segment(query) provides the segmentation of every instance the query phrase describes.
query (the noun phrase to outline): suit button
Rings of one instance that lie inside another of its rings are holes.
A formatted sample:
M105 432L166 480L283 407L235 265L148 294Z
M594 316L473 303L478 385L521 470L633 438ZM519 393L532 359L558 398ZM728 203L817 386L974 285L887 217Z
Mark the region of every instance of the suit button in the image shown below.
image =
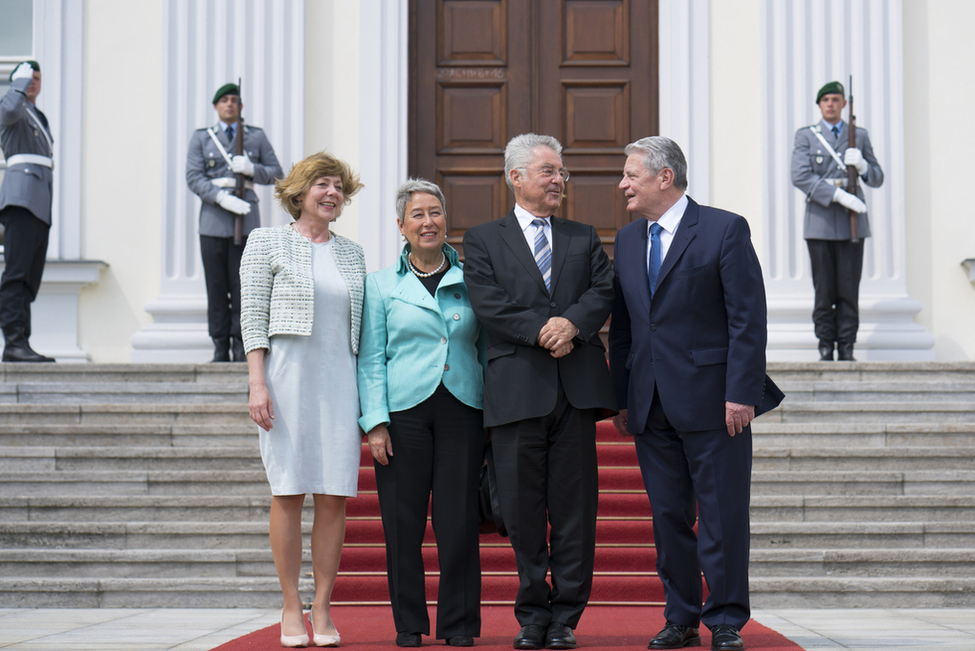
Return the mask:
M445 344L447 343L447 339L446 337L442 337L440 341L441 341L441 344Z
M459 293L455 293L454 296L455 299L459 299L461 298L461 294Z
M657 330L656 329L655 323L650 325L650 330L653 331Z
M461 319L460 315L455 313L453 316L453 320L458 321Z
M550 305L551 308L555 308L557 307L557 303L553 302L551 302Z
M449 365L447 364L445 364L444 367L444 371L449 371L450 369Z

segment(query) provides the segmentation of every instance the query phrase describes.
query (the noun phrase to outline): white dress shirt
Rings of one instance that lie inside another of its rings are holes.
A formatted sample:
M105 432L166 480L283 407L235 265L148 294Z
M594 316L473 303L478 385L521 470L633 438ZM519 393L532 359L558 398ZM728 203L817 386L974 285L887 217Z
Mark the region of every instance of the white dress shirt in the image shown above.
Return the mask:
M659 223L662 228L660 235L661 257L661 266L665 260L676 231L688 204L688 199L686 194L682 194L675 204L662 215L656 223ZM651 244L650 227L654 222L648 220L647 227L648 230L646 262L648 271L649 267Z
M515 215L522 230L530 251L534 255L535 240L537 228L530 223L535 219L542 219L545 223L543 230L547 239L550 248L552 248L552 230L550 217L538 217L532 214L516 203L514 210Z

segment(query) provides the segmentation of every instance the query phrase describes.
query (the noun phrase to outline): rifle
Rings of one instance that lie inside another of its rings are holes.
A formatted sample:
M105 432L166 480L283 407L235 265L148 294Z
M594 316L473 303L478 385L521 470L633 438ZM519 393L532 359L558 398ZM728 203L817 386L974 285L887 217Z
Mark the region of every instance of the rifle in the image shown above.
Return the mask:
M854 112L854 108L852 88L852 75L849 76L849 135L848 148L856 148L856 118ZM854 196L858 196L858 174L855 166L847 166L847 191ZM859 241L858 228L858 213L849 209L850 241L855 244Z
M244 155L244 139L242 115L239 108L236 130L236 149L235 154L238 156ZM241 246L243 243L242 226L243 222L243 215L234 215L234 231L233 242L235 246ZM246 189L245 180L245 175L238 172L235 176L236 183L234 194L240 199L245 200ZM241 98L240 91L241 79L238 77L238 100L240 106Z

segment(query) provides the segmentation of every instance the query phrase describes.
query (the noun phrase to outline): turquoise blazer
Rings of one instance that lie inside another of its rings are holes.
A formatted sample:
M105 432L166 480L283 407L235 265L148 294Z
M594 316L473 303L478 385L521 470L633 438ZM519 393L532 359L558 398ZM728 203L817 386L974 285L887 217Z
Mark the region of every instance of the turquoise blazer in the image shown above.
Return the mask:
M381 424L390 424L389 413L412 408L431 396L442 381L452 395L465 404L476 409L483 409L483 381L486 364L486 336L473 312L456 250L444 243L443 250L451 265L438 286L435 299L409 268L407 262L410 246L407 242L397 263L385 269L367 274L358 360L358 388L362 416L358 423L365 433Z

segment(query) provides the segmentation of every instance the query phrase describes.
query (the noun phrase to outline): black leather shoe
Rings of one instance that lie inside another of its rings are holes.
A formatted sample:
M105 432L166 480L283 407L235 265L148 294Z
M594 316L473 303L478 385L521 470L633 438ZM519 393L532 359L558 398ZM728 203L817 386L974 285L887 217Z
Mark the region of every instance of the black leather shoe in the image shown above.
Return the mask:
M838 361L856 361L853 356L854 343L848 343L840 342L837 347L838 357Z
M522 627L520 631L515 637L513 641L513 648L518 649L540 649L544 647L546 636L546 628L540 625L530 624Z
M552 622L549 626L546 633L545 644L545 649L572 649L576 648L577 643L571 628L564 624L556 622Z
M401 647L420 647L422 642L421 634L417 633L399 632L398 631L395 642L396 646Z
M820 361L833 361L834 346L832 342L820 341L818 349L820 354Z
M711 644L712 651L735 650L741 650L745 648L743 641L736 627L725 624L720 624L711 628L712 639Z
M469 647L474 645L474 639L472 636L464 635L459 635L446 638L446 644L450 646L463 647Z
M231 337L231 344L232 360L235 362L247 362L242 340L236 337Z
M30 346L26 337L21 333L5 337L5 345L2 357L2 362L54 362L54 359L40 354L33 350Z
M230 337L226 338L213 338L214 346L214 356L211 362L230 362Z
M686 647L701 645L701 639L698 628L678 625L671 622L667 622L664 628L652 639L648 645L648 649L678 649Z

